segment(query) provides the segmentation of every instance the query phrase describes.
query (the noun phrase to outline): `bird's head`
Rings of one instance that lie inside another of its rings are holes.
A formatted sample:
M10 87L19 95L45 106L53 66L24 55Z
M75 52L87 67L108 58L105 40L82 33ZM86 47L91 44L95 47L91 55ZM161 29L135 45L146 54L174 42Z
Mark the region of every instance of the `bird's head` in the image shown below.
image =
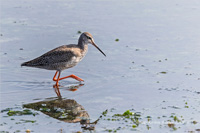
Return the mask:
M87 44L89 43L96 47L104 56L106 56L102 50L96 45L92 36L89 32L85 32L81 34L80 39L81 37L83 41Z

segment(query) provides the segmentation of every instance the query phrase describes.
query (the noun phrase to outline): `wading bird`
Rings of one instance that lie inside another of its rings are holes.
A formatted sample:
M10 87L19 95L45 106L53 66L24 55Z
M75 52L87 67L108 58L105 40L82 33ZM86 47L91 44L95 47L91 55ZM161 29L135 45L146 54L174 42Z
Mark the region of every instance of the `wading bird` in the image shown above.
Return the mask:
M53 78L53 82L54 81L57 83L53 86L58 87L59 85L59 80L61 80L67 78L71 78L75 79L79 81L84 81L84 80L74 75L73 74L65 77L60 78L61 71L76 66L83 58L86 54L88 50L88 44L92 44L94 46L105 56L106 56L103 52L95 43L93 38L91 34L87 32L85 32L81 34L78 41L78 44L74 44L64 45L56 48L44 54L39 57L34 59L27 62L22 63L21 66L33 67L45 69L50 70L56 70L56 72ZM57 75L58 73L58 77Z

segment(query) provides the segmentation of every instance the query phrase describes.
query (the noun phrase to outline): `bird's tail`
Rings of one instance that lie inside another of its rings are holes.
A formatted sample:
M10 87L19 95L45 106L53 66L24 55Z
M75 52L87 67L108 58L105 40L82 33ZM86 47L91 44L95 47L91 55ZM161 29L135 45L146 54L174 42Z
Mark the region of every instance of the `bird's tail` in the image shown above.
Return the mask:
M29 62L25 62L20 65L22 66L29 66Z

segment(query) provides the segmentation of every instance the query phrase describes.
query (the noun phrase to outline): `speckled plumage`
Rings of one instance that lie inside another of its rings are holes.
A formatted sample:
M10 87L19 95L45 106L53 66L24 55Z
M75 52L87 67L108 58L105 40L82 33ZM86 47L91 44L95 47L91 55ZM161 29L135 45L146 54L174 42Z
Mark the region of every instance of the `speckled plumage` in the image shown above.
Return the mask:
M44 54L39 57L27 62L23 63L22 66L35 67L44 69L53 70L61 71L65 69L73 67L78 64L86 54L88 50L88 45L86 44L83 49L80 49L78 45L72 44L68 45L64 45L56 48Z

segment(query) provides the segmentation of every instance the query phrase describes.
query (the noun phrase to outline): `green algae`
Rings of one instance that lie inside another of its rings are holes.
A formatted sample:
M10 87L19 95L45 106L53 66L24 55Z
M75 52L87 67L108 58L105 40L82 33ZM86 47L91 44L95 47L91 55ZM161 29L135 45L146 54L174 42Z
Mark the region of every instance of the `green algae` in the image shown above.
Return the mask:
M33 113L32 111L28 109L25 109L21 111L9 110L7 113L8 116L16 116L29 115L33 115L33 116L37 115L37 113ZM5 111L5 110L4 109L4 111Z
M118 40L120 39L115 39L116 42L120 41Z

